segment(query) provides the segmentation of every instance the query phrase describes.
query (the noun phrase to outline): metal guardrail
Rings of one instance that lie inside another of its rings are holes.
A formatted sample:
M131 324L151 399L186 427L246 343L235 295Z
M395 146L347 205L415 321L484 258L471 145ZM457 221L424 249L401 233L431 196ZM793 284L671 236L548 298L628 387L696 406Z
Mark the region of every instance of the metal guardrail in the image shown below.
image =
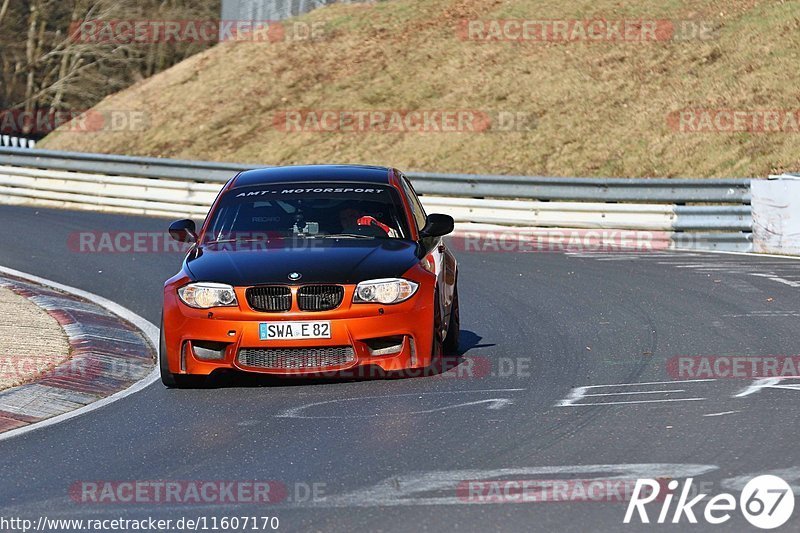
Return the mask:
M414 181L416 188L425 194L462 197L520 198L544 200L570 200L612 202L675 203L701 202L714 203L750 203L750 180L745 178L723 179L664 179L655 178L639 179L617 178L566 178L494 175L448 174L409 172L408 176ZM115 175L182 179L224 183L236 172L265 166L256 164L239 164L129 156L38 150L34 153L0 149L0 163L4 164Z
M427 207L452 214L458 222L506 226L606 229L654 230L671 232L674 245L684 247L693 241L702 247L745 251L751 248L750 179L677 179L573 178L421 173L408 173ZM0 148L0 203L28 203L164 216L188 215L202 218L222 184L239 172L261 166L252 165L40 150Z
M748 203L750 199L749 179L675 179L653 178L640 179L618 178L568 178L492 175L409 173L418 188L424 189L427 193L453 196L523 198L546 200L568 200L613 202L670 203L706 202L711 203Z
M174 179L224 183L237 172L259 167L256 165L249 165L170 159L46 150L22 151L0 147L0 164L36 168L76 171L114 176L130 176L156 178L170 178Z

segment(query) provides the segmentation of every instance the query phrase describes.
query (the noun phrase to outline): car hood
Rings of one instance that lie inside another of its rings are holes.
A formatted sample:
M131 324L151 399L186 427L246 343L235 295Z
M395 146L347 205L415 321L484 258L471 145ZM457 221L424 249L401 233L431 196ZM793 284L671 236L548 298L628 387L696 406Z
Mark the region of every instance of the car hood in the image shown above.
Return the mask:
M209 281L225 283L235 286L248 286L275 283L328 283L351 284L370 279L399 277L420 260L418 243L391 239L368 240L334 239L319 239L297 244L290 241L274 246L263 246L259 249L230 249L232 245L208 245L198 247L187 256L185 266L194 281ZM289 273L299 273L302 278L295 280L289 279Z

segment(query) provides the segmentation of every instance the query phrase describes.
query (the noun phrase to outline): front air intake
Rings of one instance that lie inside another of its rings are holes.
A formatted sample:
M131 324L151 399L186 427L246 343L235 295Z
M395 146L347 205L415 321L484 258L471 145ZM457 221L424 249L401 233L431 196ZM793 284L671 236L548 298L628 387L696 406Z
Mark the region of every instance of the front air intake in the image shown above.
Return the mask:
M268 312L285 312L291 310L292 301L290 288L286 286L261 286L246 289L246 296L249 306L257 311Z
M292 370L314 369L341 366L355 361L355 354L352 346L336 346L332 347L290 348L243 348L239 350L237 357L238 363L243 366L256 368Z
M342 302L344 295L344 287L337 285L307 285L299 288L297 292L298 306L302 311L325 311L337 308Z

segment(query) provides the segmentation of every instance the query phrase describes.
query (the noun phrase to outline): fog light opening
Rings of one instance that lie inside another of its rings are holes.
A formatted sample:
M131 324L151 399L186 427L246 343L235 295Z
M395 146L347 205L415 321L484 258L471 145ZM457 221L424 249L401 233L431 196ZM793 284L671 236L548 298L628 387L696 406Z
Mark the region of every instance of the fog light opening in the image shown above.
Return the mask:
M396 355L402 352L406 336L400 335L398 336L382 337L363 341L367 346L371 356L375 356Z
M185 373L187 368L186 361L186 353L189 347L189 342L184 342L181 348L180 353L180 367L179 369L180 373Z
M228 344L214 341L191 341L191 345L193 354L197 359L208 360L220 360L224 359Z

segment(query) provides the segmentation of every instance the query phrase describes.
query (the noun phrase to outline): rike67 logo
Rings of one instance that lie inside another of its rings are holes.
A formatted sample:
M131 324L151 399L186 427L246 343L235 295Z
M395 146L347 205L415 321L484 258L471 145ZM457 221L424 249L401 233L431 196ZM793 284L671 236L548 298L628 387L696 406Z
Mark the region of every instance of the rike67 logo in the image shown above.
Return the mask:
M638 479L636 484L623 521L626 525L632 522L636 513L641 523L652 523L646 505L657 501L652 507L661 507L654 523L682 523L684 518L688 523L698 524L698 514L709 524L717 525L728 522L737 508L737 500L732 494L722 493L714 496L702 504L709 494L697 493L692 486L693 479L687 477L678 495L679 481L673 480L666 484L666 494L661 494L664 484L654 479ZM759 529L774 529L784 524L791 518L795 504L795 496L790 485L782 478L772 475L762 475L750 480L744 487L738 501L739 510L748 522ZM679 496L673 510L672 505L674 496Z

